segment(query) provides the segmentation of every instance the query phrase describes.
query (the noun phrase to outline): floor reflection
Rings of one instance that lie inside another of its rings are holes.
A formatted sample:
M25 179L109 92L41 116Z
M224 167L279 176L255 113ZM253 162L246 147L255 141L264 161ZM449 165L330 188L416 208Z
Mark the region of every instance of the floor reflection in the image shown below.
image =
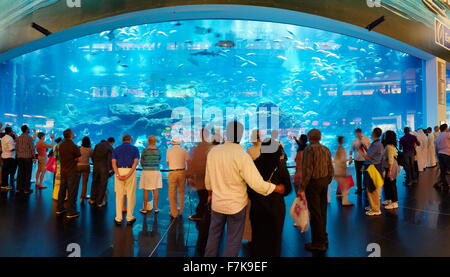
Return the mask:
M86 203L79 205L81 217L73 221L54 215L55 205L51 198L51 188L34 194L27 197L16 197L13 193L0 192L0 251L0 256L67 256L66 246L73 242L80 245L82 256L125 257L173 257L202 256L202 249L205 245L205 233L207 226L187 220L190 209L194 210L197 200L194 193L188 202L184 216L172 221L168 214L167 183L165 179L161 192L160 203L161 212L156 215L152 212L143 215L136 211L137 222L132 226L115 226L113 221L115 212L113 193L109 195L109 205L99 209L93 208ZM437 169L430 169L420 174L420 184L411 188L402 185L404 175L397 181L399 196L399 209L395 211L384 211L382 216L369 218L364 215L364 207L368 204L366 196L358 197L352 193L350 199L355 205L351 207L342 207L335 198L336 183L330 186L330 199L328 219L329 249L324 255L332 257L339 256L347 257L368 255L367 244L376 243L381 245L383 256L450 256L450 240L447 235L450 230L450 201L449 194L436 191L433 187ZM310 237L309 232L301 234L292 224L290 217L286 216L283 234L282 256L311 257L312 254L304 250L303 245ZM244 243L240 256L247 256L249 244ZM286 207L289 209L294 197L292 193L286 200ZM142 191L138 190L137 199L142 199ZM112 193L112 182L109 188Z

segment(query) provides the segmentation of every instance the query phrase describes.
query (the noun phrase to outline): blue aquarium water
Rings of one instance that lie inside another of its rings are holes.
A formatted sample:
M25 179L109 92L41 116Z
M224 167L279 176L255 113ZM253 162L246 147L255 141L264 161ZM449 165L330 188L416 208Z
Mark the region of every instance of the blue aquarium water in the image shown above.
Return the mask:
M279 128L282 141L291 158L296 147L291 138L314 128L320 128L323 132L325 144L334 148L337 134L345 136L348 143L353 137L353 130L359 126L367 136L374 126L398 131L405 126L423 127L422 92L422 60L404 53L352 37L309 28L274 23L234 20L192 20L134 26L112 30L79 38L30 53L1 64L0 85L0 120L18 127L22 124L28 124L33 128L60 136L64 129L70 127L76 132L78 142L84 136L88 136L96 143L111 136L118 138L127 132L134 137L137 147L145 147L147 135L158 135L160 147L165 148L175 131L181 133L187 147L191 146L196 139L192 134L206 124L218 133L235 114L246 122L247 135L254 128L266 129Z

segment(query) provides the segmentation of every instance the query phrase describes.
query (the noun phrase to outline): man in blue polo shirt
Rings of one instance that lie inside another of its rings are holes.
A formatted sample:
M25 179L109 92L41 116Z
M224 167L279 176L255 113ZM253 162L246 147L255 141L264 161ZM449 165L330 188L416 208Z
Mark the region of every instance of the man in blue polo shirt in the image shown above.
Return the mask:
M124 202L124 195L127 195L127 214L126 219L129 225L131 225L137 220L133 215L133 213L136 201L136 168L139 158L139 152L136 146L131 145L132 139L130 135L124 135L122 139L122 144L113 150L112 159L112 165L115 175L114 189L116 194L116 212L115 223L121 226L123 217L122 214Z

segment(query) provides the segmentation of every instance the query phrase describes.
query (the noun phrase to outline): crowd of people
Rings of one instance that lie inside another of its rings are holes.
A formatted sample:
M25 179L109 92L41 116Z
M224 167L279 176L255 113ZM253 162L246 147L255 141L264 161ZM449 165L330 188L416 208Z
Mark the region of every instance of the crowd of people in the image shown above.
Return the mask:
M328 247L327 220L327 210L329 199L329 185L333 179L338 183L336 196L342 198L342 207L350 207L349 194L354 182L348 167L354 162L356 181L356 194L360 197L365 190L369 204L365 212L367 216L378 216L382 214L382 206L387 210L398 209L397 178L403 166L405 173L405 185L409 187L416 184L420 173L428 168L439 165L440 177L434 187L446 192L449 187L446 175L450 167L450 138L447 123L433 129L419 129L414 133L406 126L403 136L398 140L396 132L373 128L370 138L364 136L361 129L355 129L355 137L347 155L344 136L337 137L338 148L333 156L328 148L320 143L323 134L316 128L298 138L294 137L298 145L295 161L295 173L292 180L288 171L287 156L275 130L265 139L257 129L252 132L252 146L245 151L241 143L244 131L243 125L235 121L228 124L223 138L212 136L206 129L202 129L200 142L190 151L182 147L180 141L173 139L171 148L167 151L169 215L173 219L183 215L186 183L196 189L199 201L194 214L188 218L199 223L199 237L197 246L206 257L218 256L220 241L226 227L226 242L223 256L233 257L239 255L245 228L251 228L251 252L253 256L280 256L286 210L285 197L294 191L297 197L307 201L310 216L311 242L304 246L309 251L326 251ZM126 224L131 225L137 220L134 214L138 176L136 172L139 165L142 169L138 187L144 191L141 213L159 212L158 191L163 186L161 170L161 153L157 146L157 136L148 136L148 146L141 153L133 144L133 138L129 135L123 135L121 145L114 148L115 138L109 138L95 145L93 150L89 137L82 138L80 147L74 143L74 131L68 129L63 132L63 138L56 139L50 135L51 142L47 144L45 133L32 131L25 124L21 128L21 135L17 136L9 125L3 129L0 123L1 135L1 189L27 195L32 193L31 184L33 163L37 162L35 185L37 190L47 189L43 182L47 170L53 173L53 198L57 201L56 214L71 219L78 217L77 202L81 182L80 202L86 201L94 207L99 209L107 205L107 180L114 175L114 186L116 215L113 222L118 225ZM91 163L93 168L90 194L88 194L88 182L91 171ZM153 201L148 201L151 190ZM384 189L384 202L380 201Z

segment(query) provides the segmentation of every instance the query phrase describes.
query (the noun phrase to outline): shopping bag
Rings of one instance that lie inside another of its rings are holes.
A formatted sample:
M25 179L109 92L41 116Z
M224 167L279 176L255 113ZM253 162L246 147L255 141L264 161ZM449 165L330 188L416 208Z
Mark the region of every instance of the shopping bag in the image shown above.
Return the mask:
M53 173L56 173L56 158L53 156L51 156L48 160L46 166L46 170Z
M340 181L338 185L341 192L346 191L347 191L355 185L352 175L348 175L350 176L343 177Z
M294 201L292 205L290 210L290 214L292 218L294 221L295 225L302 233L307 231L308 230L309 218L309 213L306 199L302 199L298 196Z
M384 185L384 181L383 178L377 168L372 164L367 169L367 171L369 175L372 180L375 187L378 188L382 187Z

